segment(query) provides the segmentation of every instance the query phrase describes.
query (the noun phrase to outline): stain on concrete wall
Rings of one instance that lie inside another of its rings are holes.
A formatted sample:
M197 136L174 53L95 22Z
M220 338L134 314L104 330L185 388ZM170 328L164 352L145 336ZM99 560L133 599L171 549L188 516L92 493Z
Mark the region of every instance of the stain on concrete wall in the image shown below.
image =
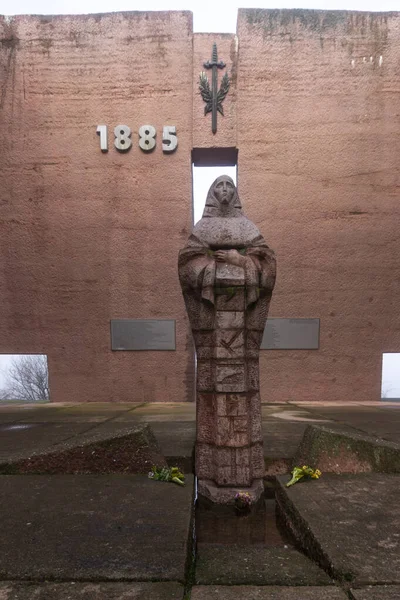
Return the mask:
M187 363L193 364L192 350L187 348L187 321L176 272L177 252L186 240L190 228L192 121L192 15L186 12L142 13L131 12L89 16L21 17L0 20L0 110L2 179L0 197L1 252L0 281L0 352L46 353L48 357L53 401L164 401L192 399L192 383L188 381ZM178 321L176 353L112 353L110 342L110 318L174 318ZM132 148L128 153L120 154L113 148L112 129L121 122L132 129ZM143 153L138 146L138 127L144 124L152 124L157 130L157 146L153 153ZM176 124L179 141L178 151L168 156L161 151L162 126ZM108 124L110 151L102 155L96 130L98 124Z
M395 306L400 290L400 262L397 250L400 211L399 198L400 113L399 106L400 14L309 11L240 10L238 24L239 54L237 117L239 156L239 184L248 216L255 221L277 253L278 276L270 311L273 317L317 317L321 319L320 350L313 352L286 351L263 352L261 360L263 401L312 400L376 400L380 398L381 352L400 348L400 315Z

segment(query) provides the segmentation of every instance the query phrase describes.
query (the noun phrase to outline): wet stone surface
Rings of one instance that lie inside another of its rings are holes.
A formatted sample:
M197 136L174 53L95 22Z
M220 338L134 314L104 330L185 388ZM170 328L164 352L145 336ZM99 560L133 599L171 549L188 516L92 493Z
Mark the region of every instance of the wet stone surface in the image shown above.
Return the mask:
M318 586L331 584L332 580L314 563L291 547L268 547L261 544L243 545L203 544L197 543L197 559L195 577L195 585L278 585L295 586L314 585Z
M394 585L379 585L377 586L371 586L356 590L354 589L351 590L351 598L355 600L399 600L400 596L400 586Z
M188 475L185 487L150 480L144 475L21 475L2 475L0 489L1 519L0 554L0 580L89 580L184 581L190 526L193 489L193 477Z
M286 527L291 528L301 547L327 568L331 569L336 578L362 586L371 583L378 583L396 584L400 583L400 510L399 497L400 475L373 473L371 474L345 475L324 474L318 481L307 481L285 488L287 477L279 477L279 486L277 492L277 502Z
M8 474L53 474L122 473L148 473L152 465L166 466L166 461L160 450L150 425L141 423L133 426L115 429L111 432L98 427L82 433L78 438L74 436L47 448L38 448L30 451L28 457L19 459L13 455L9 460L0 461L0 472Z
M142 600L146 599L157 600L182 600L183 592L183 586L175 582L155 583L83 583L79 582L57 583L43 583L39 584L29 583L3 582L0 586L0 600Z
M335 587L304 587L266 586L262 587L252 586L195 586L192 590L191 600L294 600L346 600L347 596L339 589Z
M256 508L249 512L238 513L234 506L217 506L205 501L197 503L195 516L196 530L196 539L198 544L215 544L234 545L239 544L250 545L255 544L272 547L285 547L290 543L277 528L275 510L275 502L273 498L260 502Z
M200 497L197 501L195 515L196 543L196 563L195 580L196 584L207 585L329 585L332 581L318 566L294 549L284 531L278 528L276 516L276 503L274 497L270 497L273 489L264 491L264 496L250 509L239 510L235 505L218 506Z

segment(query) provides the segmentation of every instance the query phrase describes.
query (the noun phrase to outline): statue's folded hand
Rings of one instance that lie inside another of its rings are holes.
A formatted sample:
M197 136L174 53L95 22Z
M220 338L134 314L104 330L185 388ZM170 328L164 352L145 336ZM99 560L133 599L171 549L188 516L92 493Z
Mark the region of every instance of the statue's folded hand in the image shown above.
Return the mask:
M245 264L245 257L236 250L232 249L230 250L219 250L215 251L214 257L217 262L223 262L235 265L244 268Z

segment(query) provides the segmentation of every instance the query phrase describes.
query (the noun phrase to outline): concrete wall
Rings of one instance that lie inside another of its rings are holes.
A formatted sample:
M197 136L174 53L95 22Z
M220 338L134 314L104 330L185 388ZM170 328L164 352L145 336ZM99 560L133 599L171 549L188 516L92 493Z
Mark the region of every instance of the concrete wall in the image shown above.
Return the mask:
M320 350L310 351L261 351L262 401L313 400L377 400L380 396L381 354L400 349L400 319L397 300L400 290L400 261L398 252L400 124L398 66L400 62L400 15L311 11L240 10L237 35L193 34L190 12L130 13L84 16L0 18L0 252L0 353L47 353L49 360L52 401L180 401L193 399L193 348L177 276L177 256L191 228L191 148L238 147L239 154L238 188L247 215L256 223L278 256L278 280L269 316L321 318ZM112 352L110 348L110 318L177 319L177 351ZM231 89L224 103L225 117L218 116L218 134L211 134L211 116L204 117L204 104L198 93L198 78L215 42L231 76ZM133 147L127 154L119 154L112 145L112 128L119 123L131 126ZM157 146L153 154L142 153L137 144L137 128L148 123L157 127ZM174 154L164 155L161 149L162 125L176 125L180 145ZM109 153L101 154L95 128L100 124L109 125Z
M192 75L192 14L187 12L146 13L134 12L90 16L24 17L0 20L0 152L2 171L0 189L1 256L0 273L0 353L47 353L49 360L51 397L53 401L181 401L193 398L193 373L192 344L177 275L177 254L187 239L191 225ZM177 318L177 352L110 352L110 318ZM137 147L137 128L144 124L153 124L159 133L156 151L146 155ZM119 154L112 144L114 126L121 123L131 126L133 146L127 154ZM179 149L169 156L161 152L162 125L177 125ZM100 123L109 125L110 151L102 155L95 129Z
M264 401L308 400L379 400L380 394L382 352L400 351L400 312L397 305L400 292L399 220L400 214L400 112L399 108L400 14L302 11L240 10L238 23L239 53L237 119L239 158L239 186L247 216L255 221L277 253L278 277L270 312L273 317L317 317L321 319L319 351L264 351L261 358L262 396Z

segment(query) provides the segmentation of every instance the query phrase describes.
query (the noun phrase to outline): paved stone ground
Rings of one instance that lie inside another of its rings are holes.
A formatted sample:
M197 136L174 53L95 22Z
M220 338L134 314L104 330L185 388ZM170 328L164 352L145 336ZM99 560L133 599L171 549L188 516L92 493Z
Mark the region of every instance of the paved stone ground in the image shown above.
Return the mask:
M143 583L139 582L119 583L82 583L78 582L58 583L38 583L2 582L0 586L0 600L182 600L184 596L184 589L182 585L173 582L157 583ZM193 586L191 593L191 600L348 600L349 596L339 588L334 586L324 587L249 586ZM350 590L350 599L355 600L398 600L400 596L400 586L374 586L357 590Z
M183 586L174 582L158 583L81 583L77 582L59 583L41 583L43 584L6 582L0 584L0 600L125 600L182 600L183 594Z
M186 487L153 481L142 475L0 475L0 580L64 580L99 581L103 580L174 581L184 582L192 508L193 477L188 475Z
M386 402L382 402L363 404L312 404L302 403L299 407L304 410L309 411L317 418L327 419L341 426L348 426L360 432L394 442L400 443L400 402Z
M277 494L278 505L282 508L287 526L291 528L303 548L339 580L355 583L359 586L375 583L400 584L400 505L399 501L400 475L375 474L342 475L326 474L317 481L312 480L297 484L290 488L285 487L286 477L279 477L280 484Z
M313 585L317 586L328 585L333 583L326 573L305 556L288 545L279 548L264 547L260 545L244 545L199 544L197 550L195 583L203 585L270 585L298 586Z
M142 479L140 485L134 482L135 476L52 476L4 476L0 477L0 579L15 579L0 584L0 600L82 600L128 599L153 600L182 599L187 545L190 536L191 486L183 488ZM239 548L237 555L231 545L215 553L211 543L200 547L196 575L197 581L211 584L193 586L192 600L268 600L343 600L394 600L400 597L400 545L399 482L379 473L354 480L340 476L337 481L326 475L309 485L299 484L288 490L288 496L324 552L332 572L353 578L350 591L348 582L343 585L344 592L333 584L325 573L292 548ZM190 461L195 435L195 404L166 403L160 404L92 404L71 405L0 405L0 459L27 456L34 451L55 449L67 441L69 446L97 433L102 436L141 422L150 422L162 451L168 458L182 457ZM265 454L271 460L291 459L309 423L376 436L389 441L400 442L400 403L362 404L298 404L262 405ZM256 567L250 577L245 559ZM38 583L46 578L66 583ZM170 583L151 583L155 579ZM254 585L237 586L244 582Z
M357 590L353 589L350 592L352 600L400 600L400 586L379 586L371 586Z
M400 474L400 444L365 434L348 430L342 431L335 427L329 428L324 425L309 424L306 429L293 459L293 465L316 465L324 473L336 473L340 474L349 473L367 473L376 472Z
M191 600L347 600L348 596L342 591L335 587L289 587L267 586L263 587L249 586L195 586L192 591ZM380 600L377 596L374 600Z
M195 437L195 403L169 403L119 404L91 403L85 404L0 405L0 460L17 455L29 456L30 451L52 447L71 438L77 438L94 429L114 431L137 422L149 422L156 434L162 452L168 457L191 457ZM342 430L361 432L395 442L400 442L400 403L381 402L365 404L263 404L262 409L262 425L265 455L275 459L293 457L308 423L322 424Z

